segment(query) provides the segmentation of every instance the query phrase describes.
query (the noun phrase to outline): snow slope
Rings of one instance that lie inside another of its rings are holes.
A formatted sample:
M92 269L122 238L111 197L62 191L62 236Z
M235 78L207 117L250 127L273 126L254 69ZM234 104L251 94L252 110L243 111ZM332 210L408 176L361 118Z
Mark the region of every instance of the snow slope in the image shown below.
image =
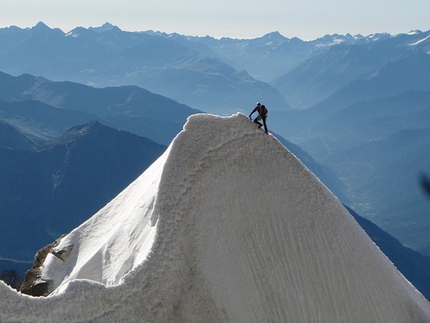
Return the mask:
M313 174L272 136L267 136L242 114L228 117L205 115L192 115L182 131L162 156L130 186L90 219L61 240L57 251L64 250L65 262L50 254L43 267L43 278L52 280L56 290L48 298L34 298L17 293L0 283L0 322L260 322L295 322L361 322L430 322L430 305L403 277L373 243L340 203Z

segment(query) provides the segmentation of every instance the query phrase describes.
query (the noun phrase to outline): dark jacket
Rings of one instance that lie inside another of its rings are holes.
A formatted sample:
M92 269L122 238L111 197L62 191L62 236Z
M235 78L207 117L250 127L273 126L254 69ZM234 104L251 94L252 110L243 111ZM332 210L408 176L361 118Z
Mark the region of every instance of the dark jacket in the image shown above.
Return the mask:
M249 117L253 116L251 115L256 112L257 110L259 115L259 116L263 118L266 117L266 116L268 112L267 107L266 109L265 105L257 105L254 109L249 116Z

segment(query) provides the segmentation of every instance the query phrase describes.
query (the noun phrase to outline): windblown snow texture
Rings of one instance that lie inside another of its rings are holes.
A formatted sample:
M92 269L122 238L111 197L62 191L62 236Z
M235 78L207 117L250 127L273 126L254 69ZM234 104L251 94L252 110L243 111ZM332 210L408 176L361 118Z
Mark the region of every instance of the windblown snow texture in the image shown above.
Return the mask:
M0 322L228 322L354 322L391 323L430 322L430 306L385 257L340 203L313 174L272 136L267 136L242 114L228 117L205 115L192 115L182 131L162 156L130 186L90 219L63 238L57 250L73 247L65 262L49 254L43 269L43 278L52 280L56 290L48 298L34 298L17 293L0 283Z

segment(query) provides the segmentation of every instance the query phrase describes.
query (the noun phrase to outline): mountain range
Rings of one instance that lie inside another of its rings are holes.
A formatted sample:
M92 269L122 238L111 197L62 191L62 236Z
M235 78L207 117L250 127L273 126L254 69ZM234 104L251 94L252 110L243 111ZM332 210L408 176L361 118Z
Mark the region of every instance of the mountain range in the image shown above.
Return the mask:
M247 109L257 101L264 101L275 111L285 111L290 106L296 109L307 108L327 98L346 85L361 78L367 78L386 65L415 54L428 52L430 48L429 32L416 31L393 36L389 34L357 35L329 35L310 41L303 41L297 38L287 38L275 32L253 39L239 39L185 36L152 31L140 32L126 32L108 23L98 28L76 28L66 33L58 29L52 29L41 22L34 27L23 29L12 27L0 29L1 59L0 70L15 75L26 73L41 75L53 80L66 80L103 87L133 84L177 100L204 111L219 113Z
M410 59L418 66L422 63L414 56L430 51L429 32L416 32L394 36L388 35L381 37L361 38L352 43L340 42L335 46L330 46L327 51L303 62L290 72L273 80L272 84L281 91L294 107L302 109L311 107L326 99L346 86L356 90L356 95L365 95L361 100L367 99L368 94L353 82L363 82L376 76L383 67L385 75L389 75L390 67L396 68L399 61ZM415 71L410 71L408 76L406 67L402 74L398 74L394 69L390 81L407 83L412 80L411 86L419 82L419 78L411 79L409 75L413 76ZM386 79L382 82L389 89L391 83ZM379 92L381 88L371 86L374 92ZM425 73L414 74L425 76ZM399 90L393 87L392 91ZM401 75L405 78L395 77ZM357 100L353 95L352 100Z
M0 119L2 123L0 145L5 164L33 159L48 142L53 142L74 126L103 125L148 138L164 146L168 145L181 129L189 116L202 111L223 114L241 111L247 114L259 100L269 107L268 129L304 162L338 197L342 202L398 239L403 244L429 256L430 250L428 200L420 190L419 174L430 172L428 163L430 94L430 32L415 31L399 35L377 34L367 36L355 35L329 35L313 41L303 41L297 38L288 39L276 32L252 40L187 36L150 31L135 33L125 32L109 24L95 28L77 28L67 33L40 23L32 28L11 27L0 29L0 69L7 73L0 73ZM16 178L33 178L33 174L28 169L15 171ZM11 190L16 190L23 181L9 180Z
M67 33L57 29L52 29L41 22L32 28L24 29L13 27L0 29L0 70L16 76L27 73L59 81L72 81L100 87L132 85L136 85L204 111L220 111L229 112L233 109L246 109L261 97L266 97L272 106L285 110L289 106L281 94L267 83L253 79L246 71L236 69L220 60L210 57L188 45L174 40L146 33L137 33L125 32L114 26L107 26L101 29L87 29L79 27Z
M160 95L155 94L136 86L126 86L110 88L96 88L72 82L54 82L41 77L37 77L27 74L16 77L0 72L0 97L2 108L2 119L14 125L28 136L37 140L42 140L52 139L61 135L70 127L96 120L100 121L109 126L135 133L141 136L148 137L166 146L181 129L188 116L199 111Z

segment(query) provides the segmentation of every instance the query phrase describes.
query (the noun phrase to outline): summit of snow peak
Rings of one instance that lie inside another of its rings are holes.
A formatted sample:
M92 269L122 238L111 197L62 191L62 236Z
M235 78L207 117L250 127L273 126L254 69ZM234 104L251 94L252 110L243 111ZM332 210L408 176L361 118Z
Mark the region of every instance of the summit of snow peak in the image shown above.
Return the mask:
M6 322L137 322L430 322L430 308L427 302L380 251L337 199L312 173L273 136L267 136L242 114L225 117L197 113L191 117L163 155L126 189L91 218L64 237L42 266L42 279L51 284L54 296L40 299L20 295L0 283L0 322Z

